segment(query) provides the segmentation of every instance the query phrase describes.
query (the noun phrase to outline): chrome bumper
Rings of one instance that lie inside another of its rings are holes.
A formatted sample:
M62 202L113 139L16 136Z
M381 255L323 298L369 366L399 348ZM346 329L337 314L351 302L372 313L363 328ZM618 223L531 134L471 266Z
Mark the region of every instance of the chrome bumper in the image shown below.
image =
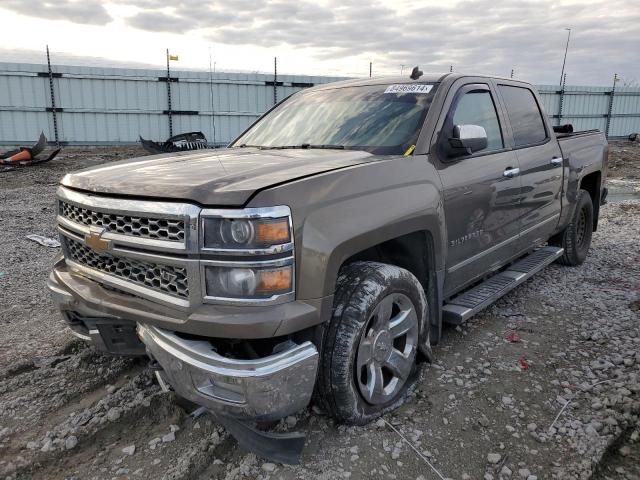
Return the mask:
M220 413L240 418L256 420L277 420L300 410L308 405L314 388L318 361L317 348L309 341L299 345L292 343L279 353L253 360L241 360L224 357L216 353L209 342L201 340L186 340L169 331L144 324L138 324L138 334L150 353L163 369L163 376L179 395L193 402Z

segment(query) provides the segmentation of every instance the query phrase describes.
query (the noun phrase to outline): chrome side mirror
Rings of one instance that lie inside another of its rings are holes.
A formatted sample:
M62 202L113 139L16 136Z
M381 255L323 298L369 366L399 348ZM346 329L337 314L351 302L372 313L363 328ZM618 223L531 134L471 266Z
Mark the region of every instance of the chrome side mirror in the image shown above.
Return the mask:
M468 124L465 125L455 125L453 131L453 136L449 140L450 145L452 148L454 156L467 155L485 149L488 144L487 134L483 126Z

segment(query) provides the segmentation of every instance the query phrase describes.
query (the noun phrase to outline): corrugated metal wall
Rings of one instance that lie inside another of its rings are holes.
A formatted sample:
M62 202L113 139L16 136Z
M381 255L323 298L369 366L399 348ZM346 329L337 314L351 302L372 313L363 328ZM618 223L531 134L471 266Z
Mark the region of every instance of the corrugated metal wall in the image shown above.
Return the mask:
M538 89L548 115L552 117L553 125L572 123L575 130L599 129L604 132L608 132L608 137L626 137L630 134L640 132L640 88L616 87L615 91L609 87L566 86L562 92L558 86L540 85Z
M72 144L115 144L136 142L139 135L154 140L165 140L169 134L166 70L153 70L64 66L53 66L58 140ZM203 131L211 143L225 144L233 139L274 103L273 75L214 72L212 83L207 72L176 71L171 73L172 119L174 134L190 131ZM576 129L598 128L613 137L621 137L640 130L640 88L617 88L612 96L612 87L590 87L568 86L562 92L558 86L540 85L539 89L547 113L555 124L572 123ZM0 144L29 144L43 131L51 141L55 138L49 79L46 65L7 63L0 63ZM277 75L277 95L279 99L308 86L341 80L337 77Z
M57 125L59 140L71 144L112 144L137 142L139 135L154 140L165 140L169 135L166 70L153 70L66 66L53 66ZM227 144L274 103L274 75L215 72L210 79L209 72L171 71L172 122L174 134L190 131L202 131L212 143L215 129L215 143ZM55 138L49 80L47 65L0 63L0 144L32 143L42 130L50 141ZM336 77L277 75L277 96L279 100L303 88L343 79Z

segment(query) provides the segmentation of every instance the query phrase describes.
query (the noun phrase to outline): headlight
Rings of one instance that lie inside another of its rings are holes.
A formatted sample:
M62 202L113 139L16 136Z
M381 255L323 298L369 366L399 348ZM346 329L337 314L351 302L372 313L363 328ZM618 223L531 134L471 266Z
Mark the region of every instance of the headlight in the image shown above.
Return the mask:
M246 267L240 265L236 267L216 266L205 266L206 296L210 298L246 299L269 299L275 296L291 293L293 289L293 265L288 265L277 267Z
M290 249L292 242L290 213L287 207L262 208L242 210L243 216L237 211L203 211L202 216L202 246L204 250L219 251L247 251L258 250L263 252L249 252L253 253L273 253Z
M203 299L204 303L262 305L282 303L293 300L295 296L294 244L291 212L288 206L235 209L206 209L201 212L200 228L201 280Z

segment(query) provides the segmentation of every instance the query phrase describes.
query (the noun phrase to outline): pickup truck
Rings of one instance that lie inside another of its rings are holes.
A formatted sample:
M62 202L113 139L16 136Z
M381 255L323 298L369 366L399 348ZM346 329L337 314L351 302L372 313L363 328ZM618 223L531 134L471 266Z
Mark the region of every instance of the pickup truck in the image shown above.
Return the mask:
M420 363L432 359L431 346L439 341L444 323L460 324L553 261L570 266L584 262L606 193L607 141L600 131L574 132L553 127L533 86L517 80L473 75L419 74L406 77L351 80L309 88L285 99L261 117L225 149L174 153L115 162L64 176L57 192L57 224L63 251L47 282L68 326L78 336L113 354L148 354L161 383L181 397L227 417L244 421L270 421L297 412L313 400L341 423L364 424L401 404L417 381Z

